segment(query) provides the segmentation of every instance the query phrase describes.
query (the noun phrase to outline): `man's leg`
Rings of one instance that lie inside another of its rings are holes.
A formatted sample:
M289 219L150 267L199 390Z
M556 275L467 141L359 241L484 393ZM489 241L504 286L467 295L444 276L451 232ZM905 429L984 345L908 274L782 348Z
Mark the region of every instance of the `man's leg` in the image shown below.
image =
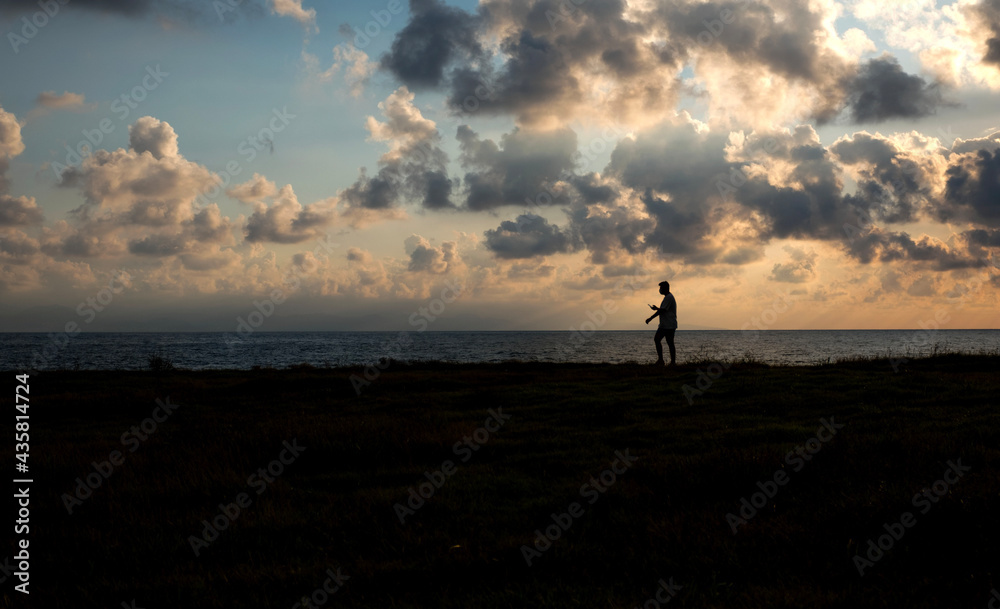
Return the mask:
M670 358L670 364L675 366L676 353L674 341L675 329L670 329L666 331L666 338L669 350Z
M664 338L665 334L663 329L657 329L654 339L655 344L658 357L656 364L664 364L663 356L662 339Z

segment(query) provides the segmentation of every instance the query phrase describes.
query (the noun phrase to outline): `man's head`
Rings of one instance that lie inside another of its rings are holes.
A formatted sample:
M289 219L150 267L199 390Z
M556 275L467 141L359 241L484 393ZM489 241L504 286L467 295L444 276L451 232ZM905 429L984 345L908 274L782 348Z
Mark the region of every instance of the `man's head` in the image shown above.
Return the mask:
M664 295L668 293L670 285L668 281L664 281L659 283L659 292Z

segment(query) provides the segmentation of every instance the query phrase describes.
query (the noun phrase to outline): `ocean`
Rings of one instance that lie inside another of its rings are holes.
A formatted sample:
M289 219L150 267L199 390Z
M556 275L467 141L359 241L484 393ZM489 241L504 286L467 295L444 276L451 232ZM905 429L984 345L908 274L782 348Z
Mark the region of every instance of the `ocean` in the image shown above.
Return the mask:
M257 332L242 338L230 332L148 333L0 333L0 370L60 369L129 370L148 368L151 356L168 360L176 367L188 369L249 369L254 366L282 368L302 363L334 367L373 364L387 357L404 361L435 360L468 363L509 361L611 363L655 361L654 330L638 331L597 331L584 334L566 331L426 332ZM819 364L857 356L917 356L943 352L1000 352L1000 330L809 330L721 331L678 330L675 339L678 363L697 361L732 361L748 356L768 364L797 365Z

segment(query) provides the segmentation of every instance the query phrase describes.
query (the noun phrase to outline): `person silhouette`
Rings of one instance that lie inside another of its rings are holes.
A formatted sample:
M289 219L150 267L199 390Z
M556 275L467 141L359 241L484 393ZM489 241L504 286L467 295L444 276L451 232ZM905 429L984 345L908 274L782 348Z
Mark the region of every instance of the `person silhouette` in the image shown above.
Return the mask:
M665 281L659 283L659 293L664 296L659 307L652 305L647 305L656 312L644 321L647 325L656 317L660 318L659 325L654 338L658 358L654 365L664 365L662 340L666 338L670 356L670 366L676 366L675 360L676 356L674 337L677 324L676 302L674 296L669 292L670 287L669 282Z

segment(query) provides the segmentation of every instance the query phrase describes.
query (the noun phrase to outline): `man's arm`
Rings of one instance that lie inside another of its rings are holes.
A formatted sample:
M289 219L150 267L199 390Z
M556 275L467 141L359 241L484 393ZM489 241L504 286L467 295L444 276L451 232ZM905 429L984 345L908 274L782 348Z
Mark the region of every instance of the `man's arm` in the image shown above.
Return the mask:
M662 309L657 309L655 313L653 315L646 319L645 323L647 324L662 313Z

